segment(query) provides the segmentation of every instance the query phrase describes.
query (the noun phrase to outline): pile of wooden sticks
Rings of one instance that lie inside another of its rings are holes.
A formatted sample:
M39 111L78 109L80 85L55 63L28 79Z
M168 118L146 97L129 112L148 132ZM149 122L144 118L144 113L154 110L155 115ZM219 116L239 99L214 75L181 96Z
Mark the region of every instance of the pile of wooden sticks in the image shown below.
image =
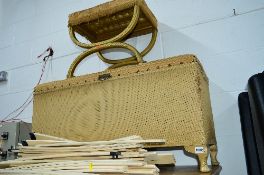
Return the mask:
M159 170L155 164L174 164L175 160L173 154L158 154L155 152L148 152L147 150L143 149L145 144L163 144L166 142L162 139L150 140L144 140L138 136L132 136L115 140L107 141L79 142L46 135L35 133L34 136L37 140L28 140L16 150L12 151L18 153L19 158L15 160L0 162L0 174L59 174L105 174L109 175L128 174L155 175L159 174Z

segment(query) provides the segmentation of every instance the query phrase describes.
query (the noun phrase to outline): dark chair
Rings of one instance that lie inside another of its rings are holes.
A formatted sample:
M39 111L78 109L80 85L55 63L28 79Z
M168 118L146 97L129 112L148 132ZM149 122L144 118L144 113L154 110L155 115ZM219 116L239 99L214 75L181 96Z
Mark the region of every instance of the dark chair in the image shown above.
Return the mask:
M245 152L247 165L248 175L264 175L264 73L260 73L255 75L249 78L248 85L248 93L246 92L241 93L238 98L239 104L240 115L244 145Z
M241 125L243 140L244 144L245 158L246 156L247 171L249 175L261 175L261 174L258 155L256 143L254 130L253 125L252 116L251 112L249 99L247 91L239 94L238 100L240 116Z

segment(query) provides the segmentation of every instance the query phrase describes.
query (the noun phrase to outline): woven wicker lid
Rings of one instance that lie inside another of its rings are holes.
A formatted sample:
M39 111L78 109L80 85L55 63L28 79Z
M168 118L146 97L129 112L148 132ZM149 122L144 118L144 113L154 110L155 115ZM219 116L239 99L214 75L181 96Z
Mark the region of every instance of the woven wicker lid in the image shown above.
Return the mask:
M141 64L137 65L132 65L118 68L114 69L109 69L101 72L85 75L67 79L65 80L54 81L53 83L47 83L41 84L35 87L34 92L34 94L40 94L49 92L61 89L66 89L70 87L77 86L94 83L101 83L101 80L98 79L99 76L105 74L110 73L112 76L111 80L128 77L131 76L139 76L143 74L151 73L157 71L164 71L170 68L177 68L183 66L189 66L190 64L194 64L198 65L199 69L205 80L206 81L208 81L205 73L201 64L196 56L190 54L186 54L165 59L162 59Z
M133 37L146 34L151 33L154 28L157 29L157 21L155 17L148 7L144 0L114 0L91 8L73 13L69 15L68 25L72 27L78 33L93 42L97 42L105 40L113 37L122 32L128 25L132 18L134 6L137 5L140 9L140 14L138 23L131 35L128 37Z

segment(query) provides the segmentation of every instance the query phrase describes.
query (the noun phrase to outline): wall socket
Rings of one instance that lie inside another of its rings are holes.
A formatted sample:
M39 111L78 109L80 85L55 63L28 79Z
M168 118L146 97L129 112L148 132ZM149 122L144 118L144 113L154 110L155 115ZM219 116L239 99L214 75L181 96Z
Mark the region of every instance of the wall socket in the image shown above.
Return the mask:
M1 71L0 74L0 82L5 81L7 81L7 72L5 71Z

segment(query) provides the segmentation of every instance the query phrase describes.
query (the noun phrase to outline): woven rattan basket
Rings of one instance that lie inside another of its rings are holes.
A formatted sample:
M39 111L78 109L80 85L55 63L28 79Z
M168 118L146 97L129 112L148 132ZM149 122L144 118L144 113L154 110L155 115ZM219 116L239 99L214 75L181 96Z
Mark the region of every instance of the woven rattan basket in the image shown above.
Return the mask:
M143 136L145 138L163 138L167 140L166 145L162 146L183 146L209 144L214 144L215 140L209 96L207 79L199 63L195 57L191 55L185 55L162 60L155 61L139 65L123 67L93 74L68 79L40 85L35 88L34 99L34 112L33 125L35 131L48 134L80 141L105 140L109 140L135 134ZM100 77L104 77L108 80L101 80Z
M139 135L147 139L162 138L167 140L165 147L178 146L184 146L187 151L196 153L196 147L203 147L204 150L210 145L213 161L216 153L216 145L210 102L207 79L197 59L192 55L185 55L177 57L135 65L113 69L89 75L72 78L65 80L40 85L35 88L34 101L33 131L80 141L109 140L130 135ZM197 154L207 157L207 149L203 154Z

